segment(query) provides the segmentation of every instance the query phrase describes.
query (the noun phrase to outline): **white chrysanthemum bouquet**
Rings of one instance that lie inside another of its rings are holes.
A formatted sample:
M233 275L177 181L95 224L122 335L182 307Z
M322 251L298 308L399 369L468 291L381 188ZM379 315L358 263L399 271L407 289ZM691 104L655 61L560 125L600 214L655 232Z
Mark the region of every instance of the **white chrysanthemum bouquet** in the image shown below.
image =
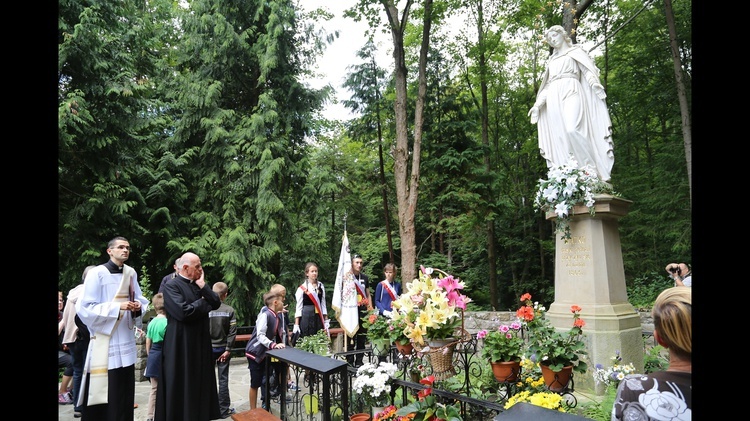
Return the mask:
M362 398L367 405L374 406L384 406L388 401L389 395L391 391L391 386L392 376L397 372L397 365L386 362L381 362L377 365L370 363L366 363L359 367L352 386L356 394Z

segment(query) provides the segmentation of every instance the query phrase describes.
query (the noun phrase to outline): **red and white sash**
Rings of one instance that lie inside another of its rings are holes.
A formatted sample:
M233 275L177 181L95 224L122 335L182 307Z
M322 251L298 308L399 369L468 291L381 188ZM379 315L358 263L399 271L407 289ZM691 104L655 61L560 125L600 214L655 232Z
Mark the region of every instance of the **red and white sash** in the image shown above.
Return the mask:
M354 279L354 284L358 294L359 295L363 298L363 300L367 298L367 296L364 291L363 287L360 283L358 279L353 276L353 273L352 276L351 274L353 281ZM358 299L358 303L359 305L359 301Z
M397 296L395 290L387 280L380 281L384 289L388 292L390 296L393 301L397 300Z
M309 297L316 309L316 313L317 313L325 330L325 322L322 310L320 305L319 298L315 293L310 291L306 288L304 284L300 286L300 287L305 294Z

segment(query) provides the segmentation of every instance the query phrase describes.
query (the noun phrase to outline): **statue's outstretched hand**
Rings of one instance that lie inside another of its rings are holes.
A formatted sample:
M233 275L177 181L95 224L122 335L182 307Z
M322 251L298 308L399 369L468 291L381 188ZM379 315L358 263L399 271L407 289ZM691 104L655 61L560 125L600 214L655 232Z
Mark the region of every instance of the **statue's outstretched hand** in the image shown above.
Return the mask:
M593 89L598 98L603 99L605 99L607 95L602 85L598 83L594 83L592 86Z
M527 115L531 118L530 119L531 124L535 124L538 122L539 116L539 110L537 106L533 106L529 111Z

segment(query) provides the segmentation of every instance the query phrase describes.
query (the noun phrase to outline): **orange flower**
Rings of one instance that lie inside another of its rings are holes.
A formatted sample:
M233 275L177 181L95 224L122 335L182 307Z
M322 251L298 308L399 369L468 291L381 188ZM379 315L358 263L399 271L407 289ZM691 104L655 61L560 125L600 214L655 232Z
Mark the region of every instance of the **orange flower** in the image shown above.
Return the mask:
M532 307L527 306L523 306L517 310L516 315L521 319L527 321L532 321L534 318L534 311Z
M369 319L369 323L374 324L377 319L378 315L376 314L370 314Z
M576 305L572 305L571 308L571 312L576 313L581 311L583 309L580 306Z
M529 293L524 293L520 298L520 300L521 302L530 301L532 297Z
M581 327L585 326L585 321L582 319L576 319L574 322L574 327L583 328Z

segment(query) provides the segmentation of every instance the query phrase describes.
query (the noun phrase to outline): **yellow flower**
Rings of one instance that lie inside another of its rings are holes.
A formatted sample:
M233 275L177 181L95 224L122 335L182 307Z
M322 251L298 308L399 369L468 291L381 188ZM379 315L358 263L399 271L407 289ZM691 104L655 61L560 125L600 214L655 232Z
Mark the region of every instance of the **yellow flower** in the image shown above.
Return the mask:
M430 328L435 326L435 322L432 309L428 307L420 313L415 323L417 327L424 328Z
M508 409L518 402L524 402L550 409L557 410L561 412L566 412L566 411L562 404L563 400L562 396L556 393L548 392L542 392L532 393L528 391L523 391L510 397L504 406L505 409Z

